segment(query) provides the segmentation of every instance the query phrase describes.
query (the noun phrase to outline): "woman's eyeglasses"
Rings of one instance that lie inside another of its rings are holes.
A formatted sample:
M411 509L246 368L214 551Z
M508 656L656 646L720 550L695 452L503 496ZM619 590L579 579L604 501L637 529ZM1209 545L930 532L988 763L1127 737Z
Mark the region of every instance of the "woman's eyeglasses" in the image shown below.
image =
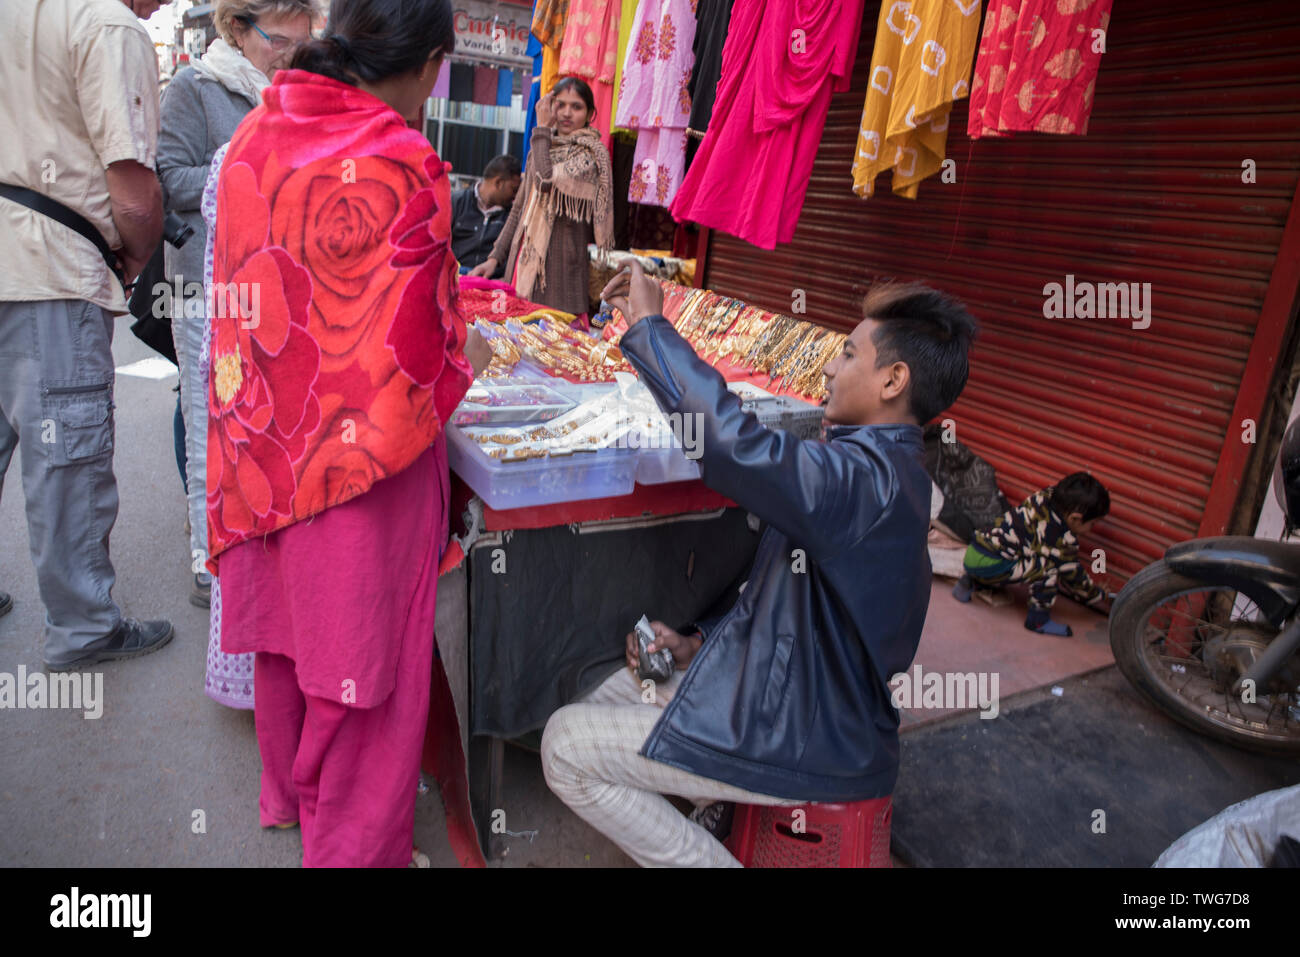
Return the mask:
M295 41L290 38L279 35L269 35L262 30L253 19L240 16L241 21L254 30L266 41L273 51L278 53L283 52L295 45Z

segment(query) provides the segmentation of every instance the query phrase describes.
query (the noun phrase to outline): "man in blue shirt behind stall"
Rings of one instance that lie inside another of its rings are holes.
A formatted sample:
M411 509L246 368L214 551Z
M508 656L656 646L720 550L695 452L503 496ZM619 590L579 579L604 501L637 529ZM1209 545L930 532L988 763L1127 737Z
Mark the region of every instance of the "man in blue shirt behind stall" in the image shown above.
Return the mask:
M824 371L827 381L827 441L806 440L762 426L662 315L662 289L635 266L613 279L602 295L629 319L620 347L666 414L697 415L704 481L766 522L747 585L726 615L676 631L655 621L656 645L671 649L678 670L645 704L637 677L622 669L578 703L557 710L546 726L541 753L548 785L570 808L644 866L735 866L739 863L707 829L680 813L664 796L765 805L860 801L891 795L898 772L898 713L890 701L889 678L909 668L919 642L931 590L927 544L931 481L924 467L921 426L952 405L965 385L975 322L960 302L918 284L880 284L865 297L862 320ZM636 668L636 640L628 635L628 665Z

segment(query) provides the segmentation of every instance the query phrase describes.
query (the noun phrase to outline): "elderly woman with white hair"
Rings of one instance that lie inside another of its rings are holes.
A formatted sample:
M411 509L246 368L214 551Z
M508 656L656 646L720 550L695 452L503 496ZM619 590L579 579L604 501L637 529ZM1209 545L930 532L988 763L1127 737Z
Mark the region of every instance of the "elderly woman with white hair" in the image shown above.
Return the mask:
M194 578L191 602L202 607L210 606L211 580L201 566L207 556L206 493L207 387L199 359L204 327L205 296L197 294L203 283L207 226L199 208L215 152L229 141L243 118L261 102L261 94L277 70L286 66L299 45L309 39L322 14L319 0L215 0L212 18L220 35L200 59L177 73L162 96L157 168L163 187L165 209L178 214L195 232L182 249L165 246L165 271L170 288L186 290L184 301L172 302L172 331L180 369L180 391L177 459L186 485ZM252 709L252 669L220 658L216 663L209 652L207 693L223 704Z

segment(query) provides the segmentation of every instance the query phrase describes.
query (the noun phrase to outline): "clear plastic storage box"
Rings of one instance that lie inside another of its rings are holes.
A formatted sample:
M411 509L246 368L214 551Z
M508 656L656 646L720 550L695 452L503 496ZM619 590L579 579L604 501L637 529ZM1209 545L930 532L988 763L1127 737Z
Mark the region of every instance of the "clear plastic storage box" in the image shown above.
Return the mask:
M570 410L575 405L572 400L545 385L539 384L505 385L476 383L470 387L451 419L452 425L504 425L547 421Z
M640 449L637 453L636 483L642 485L664 484L699 479L702 475L698 460L688 459L682 447L672 447L659 449Z
M510 509L627 495L634 491L637 462L637 450L617 448L523 461L505 462L492 459L457 426L447 428L447 450L449 466L493 509Z

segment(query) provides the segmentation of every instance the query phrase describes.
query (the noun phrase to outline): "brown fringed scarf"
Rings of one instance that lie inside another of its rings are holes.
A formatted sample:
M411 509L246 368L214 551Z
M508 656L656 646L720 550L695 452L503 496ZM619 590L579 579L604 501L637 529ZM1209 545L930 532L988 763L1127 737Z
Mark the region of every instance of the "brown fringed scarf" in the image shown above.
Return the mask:
M532 166L525 172L523 188L526 192L520 226L512 244L509 261L517 264L513 282L521 295L527 296L532 289L546 289L546 261L553 225L557 215L592 224L597 247L603 252L612 249L613 242L612 176L607 152L598 132L589 126L568 135L553 134L551 152L552 174L549 193L542 190L543 181Z

